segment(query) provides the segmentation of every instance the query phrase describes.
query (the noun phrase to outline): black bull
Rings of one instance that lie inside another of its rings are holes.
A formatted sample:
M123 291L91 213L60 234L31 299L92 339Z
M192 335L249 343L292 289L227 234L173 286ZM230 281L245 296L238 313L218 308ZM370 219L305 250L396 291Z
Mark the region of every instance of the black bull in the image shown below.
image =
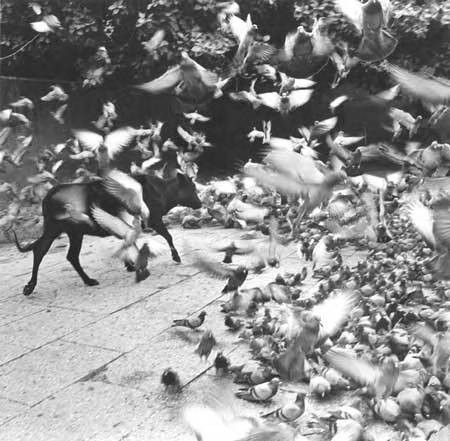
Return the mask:
M40 238L25 247L20 245L14 232L15 243L20 252L34 251L32 275L28 283L24 286L23 295L30 295L36 286L39 267L43 258L47 253L53 242L60 234L64 233L68 235L70 243L67 258L82 279L85 284L89 286L97 285L98 281L89 277L80 265L79 256L84 235L106 237L110 235L98 225L92 217L89 208L94 204L111 214L117 215L122 208L116 199L106 192L101 181L94 181L89 183L71 184L61 184L51 189L42 202L43 222L43 232ZM142 186L144 200L150 210L148 225L166 240L171 250L173 260L177 262L181 261L170 234L162 221L162 217L172 208L179 205L197 209L201 207L201 202L198 197L194 183L184 174L178 173L175 178L167 180L155 176L143 175L134 177ZM93 222L93 226L86 223L57 219L58 216L66 211L64 204L76 203L77 210L89 216Z

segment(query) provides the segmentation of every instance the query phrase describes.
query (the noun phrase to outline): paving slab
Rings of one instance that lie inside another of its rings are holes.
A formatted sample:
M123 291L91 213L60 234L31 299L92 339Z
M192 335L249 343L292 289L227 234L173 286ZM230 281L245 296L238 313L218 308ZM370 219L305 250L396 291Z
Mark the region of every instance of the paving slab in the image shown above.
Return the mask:
M112 441L119 440L136 425L150 416L149 399L145 394L136 390L128 389L105 383L88 381L76 383L53 395L46 401L37 405L20 416L5 424L0 426L0 439L4 440L37 441Z
M29 302L24 302L19 304L17 301L10 300L6 300L0 304L0 327L14 322L21 319L39 312L43 311L43 307L38 305L34 305Z
M12 401L4 398L0 398L0 425L4 423L14 417L22 414L27 411L29 407L23 404ZM3 438L0 434L0 439L7 440L7 438Z
M0 397L28 405L34 405L56 392L68 386L86 375L93 370L97 369L121 355L114 351L61 341L57 341L29 353L20 358L0 367ZM0 439L9 439L1 436Z
M223 286L223 281L211 280L207 276L200 274L194 278L184 280L175 285L159 291L153 295L123 310L119 311L77 331L66 337L68 341L84 343L124 351L128 351L143 343L147 342L172 324L173 319L183 317L197 310L218 296Z
M41 311L12 322L6 326L0 326L0 340L8 343L17 344L23 347L33 349L55 340L87 324L100 319L101 315L96 314L89 312L83 312L60 308L51 307Z

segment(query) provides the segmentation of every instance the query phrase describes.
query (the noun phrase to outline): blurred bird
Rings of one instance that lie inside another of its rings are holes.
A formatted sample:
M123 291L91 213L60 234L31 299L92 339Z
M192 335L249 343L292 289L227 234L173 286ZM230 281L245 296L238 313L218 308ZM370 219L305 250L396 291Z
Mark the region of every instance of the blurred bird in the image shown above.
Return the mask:
M104 137L97 133L86 130L73 130L74 135L85 149L93 152L97 152L101 146L106 147L108 156L110 159L114 159L126 147L132 142L136 135L135 130L131 127L122 127L111 132Z
M214 366L216 370L216 375L223 375L227 374L230 366L230 361L224 356L222 352L218 352L214 361Z
M248 245L242 244L243 245L236 244L236 241L232 241L227 245L223 247L219 247L215 248L215 251L226 253L222 262L227 264L232 263L232 259L234 255L247 255L254 252L255 248L253 244Z
M358 57L363 61L368 62L374 62L382 60L386 58L394 51L399 41L384 29L388 24L392 14L392 6L390 0L369 0L363 4L356 0L336 0L336 5L349 20L354 24L357 29L363 36L357 52Z
M79 210L71 203L64 204L64 212L56 214L55 218L59 220L67 220L74 223L81 223L92 227L96 227L89 215Z
M67 93L63 90L61 86L56 85L52 85L51 87L50 85L50 90L47 94L40 98L42 100L40 101L49 102L54 101L65 102L67 101L69 97Z
M161 382L165 387L168 392L179 392L181 388L181 384L179 376L177 372L175 372L172 368L168 368L166 369L165 369L161 377Z
M445 79L431 77L427 78L419 74L411 73L406 70L394 65L386 64L385 67L395 82L399 84L402 90L408 94L426 103L437 104L450 104L450 82Z
M294 90L301 89L309 89L313 87L316 83L315 81L309 79L299 78L294 78L289 76L282 72L279 72L280 80L280 87L279 94L288 93Z
M68 106L67 104L64 104L59 107L54 112L50 112L53 118L60 124L64 124L65 122L64 118L63 116L66 111Z
M206 360L209 356L211 352L213 347L217 344L216 340L211 330L206 330L203 334L197 347L195 351L200 357L201 358L205 357Z
M331 131L336 125L338 121L338 117L332 117L321 121L316 121L313 126L308 128L303 126L298 129L300 133L307 143L308 146L314 147L318 144L316 140L320 137Z
M148 41L144 41L141 43L143 47L148 54L151 54L164 44L165 40L165 31L162 29L158 29Z
M435 270L438 276L445 279L450 278L450 258L449 254L450 244L450 202L446 198L436 200L430 209L424 205L418 200L413 200L407 203L405 207L407 213L412 224L422 237L430 248L435 249L438 254Z
M116 198L130 214L142 216L143 221L147 222L150 213L148 207L143 198L143 193L142 186L135 180L119 170L110 170L103 178L102 182L107 192Z
M416 324L411 327L410 331L413 336L421 340L432 348L432 353L430 357L432 368L432 373L439 378L444 378L447 373L449 368L450 350L450 331L442 332L436 332L428 326Z
M192 317L184 319L178 319L173 321L172 327L176 327L178 326L185 327L189 328L193 330L199 328L204 322L206 316L206 312L205 311L201 311L199 315L196 317Z
M183 114L185 118L189 121L191 125L193 125L197 122L206 122L210 120L212 118L208 117L207 117L197 112L193 112L189 113L185 113Z
M190 404L186 406L183 412L183 417L185 422L194 433L197 439L203 441L238 441L254 433L261 424L254 418L246 417L236 411L233 405L233 399L229 390L221 388L208 393L203 399L203 404Z
M114 122L118 117L114 103L110 101L103 103L102 107L102 111L100 115L97 120L93 123L96 128L103 131L110 130L112 127ZM136 136L138 136L138 132L136 129Z
M1 135L2 140L1 145L3 145L9 137L11 132L8 128L13 128L24 125L26 127L31 127L31 121L24 115L20 113L15 112L11 109L5 109L0 112L0 127L5 127L2 131L2 137Z
M274 397L278 391L279 386L280 382L279 378L274 378L268 382L267 382L252 386L247 389L242 389L238 392L235 395L239 398L243 399L247 401L260 402L267 401Z
M358 383L362 386L366 386L371 394L378 400L385 399L389 397L392 393L400 372L398 362L394 356L386 357L380 366L375 366L364 360L356 358L344 350L336 348L331 348L326 352L324 356L331 366Z
M135 263L135 276L136 284L146 279L151 275L148 269L148 260L151 255L151 252L147 243L144 243L140 249L139 249L137 257Z
M192 110L212 99L217 91L219 84L219 79L216 74L207 70L191 58L186 52L182 52L180 64L170 69L161 76L149 82L136 86L139 89L152 94L170 93L174 94L183 101L194 107Z
M62 27L59 19L55 15L52 14L43 16L41 20L37 22L31 22L31 26L36 32L41 33L46 33L55 32Z
M229 77L245 73L247 68L255 64L263 64L269 62L271 58L275 53L276 49L270 45L262 42L256 41L258 27L252 23L250 13L247 17L246 21L244 21L232 13L227 18L228 25L231 32L238 42L238 47L232 61L226 76Z
M283 92L280 94L276 92L270 92L259 94L257 95L257 99L264 105L278 112L282 115L287 115L291 112L304 105L309 101L312 95L313 91L312 89L305 89L301 90L294 90L290 92Z
M32 100L26 97L20 97L20 98L13 102L9 104L12 108L16 108L20 109L24 108L25 109L31 110L34 108L34 104Z
M333 51L333 44L328 35L328 23L322 18L318 20L316 18L310 33L306 32L303 26L299 26L295 32L291 33L286 36L284 46L276 55L272 57L271 63L277 66L278 70L294 78L307 78L317 73L324 67Z
M193 264L199 269L214 277L221 279L228 279L227 283L223 289L222 293L234 292L243 284L248 274L248 269L241 265L233 268L217 262L212 261L205 256L198 253L193 253Z
M127 248L132 247L136 247L136 241L140 234L141 234L140 221L135 219L135 220L132 226L120 218L112 215L102 209L96 205L91 207L92 217L99 226L110 234L124 241L121 246L114 254L114 256L120 257ZM132 262L133 266L136 262Z

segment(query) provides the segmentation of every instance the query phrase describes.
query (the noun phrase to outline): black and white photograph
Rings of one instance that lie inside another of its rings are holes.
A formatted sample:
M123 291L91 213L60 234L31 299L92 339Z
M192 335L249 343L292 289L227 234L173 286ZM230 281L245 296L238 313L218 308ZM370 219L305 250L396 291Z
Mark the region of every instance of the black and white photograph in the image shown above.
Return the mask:
M0 0L0 441L450 441L450 0Z

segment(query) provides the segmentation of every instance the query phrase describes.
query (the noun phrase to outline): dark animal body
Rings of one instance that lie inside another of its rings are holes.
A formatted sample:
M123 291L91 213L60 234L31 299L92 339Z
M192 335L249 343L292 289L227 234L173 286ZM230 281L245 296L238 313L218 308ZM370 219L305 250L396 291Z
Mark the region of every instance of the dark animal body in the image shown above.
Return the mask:
M82 279L85 284L89 286L97 285L98 281L89 277L80 265L79 258L84 235L106 237L111 235L96 223L89 210L94 204L114 216L123 211L123 207L118 200L106 191L101 180L86 183L74 184L61 184L51 189L43 200L42 204L43 220L43 232L41 237L32 243L24 246L20 245L14 232L15 243L20 252L33 251L34 255L32 277L22 291L24 295L31 295L36 285L40 263L55 239L64 232L68 235L70 243L67 258ZM181 261L170 234L162 221L162 217L171 209L179 204L196 209L201 207L201 203L197 195L194 183L184 174L178 173L175 178L167 180L151 175L139 175L134 177L142 186L144 200L150 210L148 225L166 240L171 250L173 260L177 262ZM71 218L61 219L60 217L66 213L65 204L70 204L76 212L89 216L86 222L75 221Z

